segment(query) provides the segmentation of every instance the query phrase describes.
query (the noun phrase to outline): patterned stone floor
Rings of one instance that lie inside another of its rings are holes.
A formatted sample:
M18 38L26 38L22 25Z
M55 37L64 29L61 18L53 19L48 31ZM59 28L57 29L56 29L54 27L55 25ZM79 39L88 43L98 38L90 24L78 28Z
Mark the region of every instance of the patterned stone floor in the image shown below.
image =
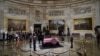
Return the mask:
M29 45L29 41L27 40L21 41L21 44L19 48L16 48L16 42L14 41L10 43L9 43L6 41L0 41L0 56L31 56L29 55L36 56L40 56L38 55L43 56L78 56L77 52L84 53L85 50L87 55L88 56L100 56L100 47L97 47L95 40L88 40L84 41L79 39L75 39L74 41L73 48L70 48L70 43L67 37L65 37L65 41L64 42L60 42L60 43L63 47L52 48L42 49L40 47L41 44L38 44L38 42L36 43L37 51L33 51L33 48L30 48Z

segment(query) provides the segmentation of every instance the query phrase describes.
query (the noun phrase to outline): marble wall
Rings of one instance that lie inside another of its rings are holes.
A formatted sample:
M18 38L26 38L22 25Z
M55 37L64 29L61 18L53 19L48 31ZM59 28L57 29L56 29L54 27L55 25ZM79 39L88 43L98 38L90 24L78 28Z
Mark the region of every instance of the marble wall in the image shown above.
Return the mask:
M95 17L95 14L94 16L95 13L94 14L95 11L95 4L91 3L87 3L89 4L80 4L76 6L75 5L70 8L72 8L71 11L71 19L72 17L71 23L72 21L71 27L71 29L72 27L71 32L77 33L75 32L80 33L82 34L80 35L84 35L86 33L90 33L94 34L94 26L95 24L94 23L95 19L94 21ZM92 27L93 29L91 31L87 30L74 30L74 29L73 25L74 27L73 23L73 19L78 19L85 18L89 18L87 17L92 17L93 18L92 23Z
M100 0L97 0L95 4L95 17L96 21L95 19L95 25L100 25Z
M0 39L4 39L2 38L2 34L4 31L4 9L3 4L4 3L0 2L0 8L1 6L0 11Z
M78 31L73 29L73 19L82 18L93 17L93 19L95 19L95 14L94 16L95 12L94 14L95 10L95 4L91 3L86 4L82 3L80 4L76 4L69 6L68 6L61 8L58 7L54 8L48 8L47 11L47 19L50 20L55 20L64 19L66 23L65 24L65 33L67 33L67 27L69 27L72 34L73 33L77 33L75 32L80 33L82 34L80 35L84 35L86 33L93 33L94 34L93 30L89 31L88 30L84 30L80 31L82 30ZM59 10L64 12L63 15L58 16L54 15L53 16L49 15L50 10L51 12L54 11L59 11ZM93 20L93 25L92 25L94 29L94 24L95 26L94 22L95 20Z
M93 25L91 26L95 27L95 25L100 25L100 4L99 6L100 2L100 1L98 2L97 0L94 4L94 2L86 3L88 2L84 3L86 2L82 3L78 3L74 4L76 3L69 5L62 6L58 6L52 7L54 6L48 7L44 6L46 5L40 6L30 6L26 4L21 4L9 2L4 2L3 5L0 5L1 8L0 9L3 9L1 10L0 11L1 12L0 16L1 16L5 15L4 16L1 20L0 18L0 22L2 19L2 24L0 24L1 25L5 26L4 27L0 26L0 29L5 28L6 28L6 20L7 18L18 19L25 19L29 21L29 28L32 26L34 26L34 24L42 24L42 28L43 27L48 25L48 20L65 20L65 32L67 35L67 27L69 27L71 32L71 33L76 32L82 33L80 34L83 35L86 33L93 33L94 35L94 31L90 30L92 31L75 31L73 28L73 19L80 18L93 17Z
M0 29L3 29L4 27L4 18L3 20L4 16L4 11L2 10L0 10Z
M4 29L4 9L3 4L4 3L0 2L0 8L1 6L0 11L0 31L3 31Z

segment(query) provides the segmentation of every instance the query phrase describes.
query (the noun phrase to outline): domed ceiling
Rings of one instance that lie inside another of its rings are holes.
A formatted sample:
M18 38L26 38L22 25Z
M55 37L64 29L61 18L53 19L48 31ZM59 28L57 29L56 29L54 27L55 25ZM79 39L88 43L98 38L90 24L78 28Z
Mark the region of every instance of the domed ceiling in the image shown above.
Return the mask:
M15 0L18 1L26 2L35 3L65 3L71 1L69 0Z
M41 5L48 6L51 5L49 6L54 5L66 5L72 3L85 2L90 1L94 1L92 0L6 0L9 1L17 3L21 3L29 5L39 5L43 6Z

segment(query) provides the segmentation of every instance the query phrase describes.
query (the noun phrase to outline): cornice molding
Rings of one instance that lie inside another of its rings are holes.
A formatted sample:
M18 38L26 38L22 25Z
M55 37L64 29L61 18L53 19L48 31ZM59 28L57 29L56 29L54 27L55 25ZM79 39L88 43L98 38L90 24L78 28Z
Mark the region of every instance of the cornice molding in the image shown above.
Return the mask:
M86 0L82 1L84 0L80 1L75 1L73 2L71 1L67 3L61 4L63 3L55 3L57 4L51 3L46 4L48 3L31 3L23 1L19 1L11 0L5 0L5 2L10 2L19 4L32 6L51 6L49 7L56 6L65 6L77 4L89 2L94 2L96 0L88 0L88 1Z

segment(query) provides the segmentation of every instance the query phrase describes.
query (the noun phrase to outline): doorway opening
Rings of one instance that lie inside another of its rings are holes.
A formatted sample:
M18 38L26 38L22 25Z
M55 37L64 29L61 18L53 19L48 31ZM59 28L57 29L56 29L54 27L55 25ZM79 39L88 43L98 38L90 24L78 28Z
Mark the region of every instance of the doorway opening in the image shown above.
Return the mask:
M34 24L34 31L41 31L41 24Z

